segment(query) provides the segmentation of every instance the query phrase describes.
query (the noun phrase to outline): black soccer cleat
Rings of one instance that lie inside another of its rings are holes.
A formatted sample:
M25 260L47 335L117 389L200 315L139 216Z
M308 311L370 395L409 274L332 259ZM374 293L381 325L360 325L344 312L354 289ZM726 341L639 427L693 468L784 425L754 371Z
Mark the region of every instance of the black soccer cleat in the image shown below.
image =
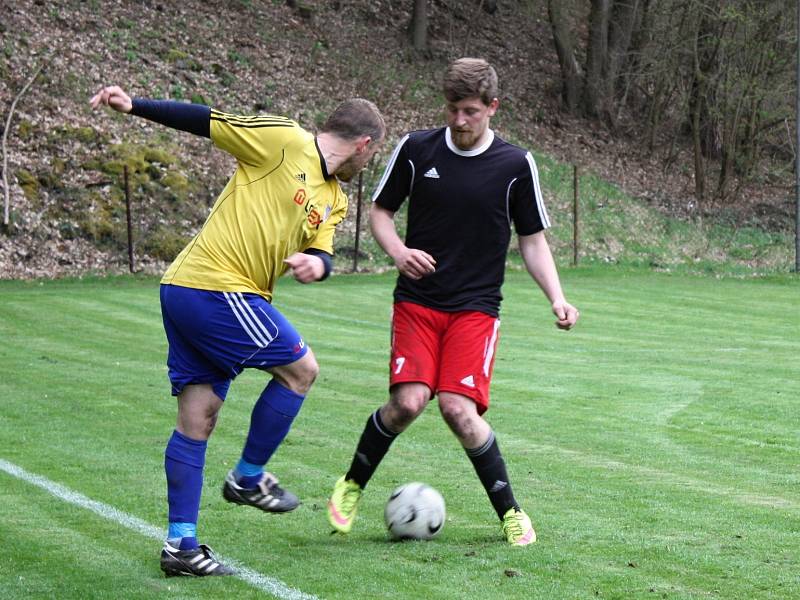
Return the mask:
M189 550L181 550L166 543L161 553L160 566L166 577L181 576L194 576L198 577L209 576L224 576L236 574L234 570L219 562L210 548L202 543L199 547Z
M299 499L294 494L281 488L275 476L269 473L264 473L261 480L255 488L243 488L236 483L233 471L230 471L226 477L222 490L223 497L229 502L237 504L253 506L266 512L281 513L292 511L300 504Z

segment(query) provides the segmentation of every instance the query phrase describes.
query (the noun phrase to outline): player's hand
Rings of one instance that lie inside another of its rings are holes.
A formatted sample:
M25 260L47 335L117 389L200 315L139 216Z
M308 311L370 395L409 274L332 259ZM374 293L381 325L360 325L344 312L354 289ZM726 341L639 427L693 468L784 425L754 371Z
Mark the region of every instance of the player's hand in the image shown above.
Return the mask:
M323 260L317 256L300 252L291 255L284 260L291 270L293 278L301 283L308 283L316 281L322 278L325 272L325 266Z
M416 280L435 272L436 260L426 252L421 250L405 248L403 252L395 259L395 263L400 273L408 278Z
M575 325L579 318L580 314L578 310L573 306L565 301L553 303L552 308L553 312L557 318L555 325L559 328L565 330L569 330Z
M107 86L98 91L90 100L90 106L94 109L101 105L106 105L119 112L128 113L132 110L132 99L118 86Z

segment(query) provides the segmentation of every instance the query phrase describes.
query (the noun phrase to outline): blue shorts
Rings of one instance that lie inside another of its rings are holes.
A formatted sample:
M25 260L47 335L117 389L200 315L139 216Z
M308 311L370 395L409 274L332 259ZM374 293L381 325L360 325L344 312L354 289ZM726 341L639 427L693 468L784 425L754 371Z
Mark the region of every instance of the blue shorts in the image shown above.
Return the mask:
M208 291L162 283L160 291L162 315L169 348L167 362L173 395L179 395L187 384L211 384L216 394L224 400L231 382L246 367L265 369L294 362L306 354L307 348L301 336L283 315L261 296L252 293Z

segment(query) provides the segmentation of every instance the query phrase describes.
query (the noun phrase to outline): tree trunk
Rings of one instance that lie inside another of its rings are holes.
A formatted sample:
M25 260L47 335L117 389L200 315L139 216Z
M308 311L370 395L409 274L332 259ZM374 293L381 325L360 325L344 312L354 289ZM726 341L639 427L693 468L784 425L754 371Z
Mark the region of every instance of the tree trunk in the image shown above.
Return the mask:
M695 191L695 196L698 208L702 205L705 194L705 163L702 150L700 127L701 118L700 116L702 100L698 99L692 104L691 111L691 121L694 163ZM695 86L699 91L702 87L698 82Z
M630 49L634 31L640 17L640 6L641 0L615 0L612 9L609 30L607 60L604 69L604 88L603 93L609 112L607 116L610 125L614 126L617 111L611 109L616 103L616 99L620 97L621 91L628 88L627 77L623 76L623 71L628 65L628 54Z
M565 6L566 2L562 0L548 0L548 17L552 28L554 44L556 49L562 76L562 100L569 113L576 113L580 102L582 73L580 66L575 56L575 43Z
M637 12L638 17L636 21L636 25L632 32L627 63L627 77L629 81L631 92L628 99L628 104L638 112L647 111L647 98L646 87L639 85L647 74L647 62L645 58L649 46L654 36L654 11L651 6L651 0L639 0L639 8Z
M702 203L704 195L704 161L703 157L700 130L702 105L704 97L704 78L701 68L700 53L702 25L697 30L694 42L693 57L693 75L691 83L691 89L688 101L694 163L695 195L698 206Z
M689 110L695 161L695 194L699 206L705 198L705 158L719 158L721 154L721 145L718 127L719 119L713 112L713 108L717 106L717 82L721 70L719 52L725 32L724 20L719 19L724 0L715 0L707 5L701 3L693 50L693 77L691 83L689 102Z
M428 13L427 10L427 0L414 0L411 27L411 35L412 45L415 50L421 51L425 51L427 47Z
M605 89L603 67L608 62L608 35L611 0L591 0L589 39L587 49L586 69L584 98L584 110L587 115L593 117L599 116L605 112L605 99L602 93Z

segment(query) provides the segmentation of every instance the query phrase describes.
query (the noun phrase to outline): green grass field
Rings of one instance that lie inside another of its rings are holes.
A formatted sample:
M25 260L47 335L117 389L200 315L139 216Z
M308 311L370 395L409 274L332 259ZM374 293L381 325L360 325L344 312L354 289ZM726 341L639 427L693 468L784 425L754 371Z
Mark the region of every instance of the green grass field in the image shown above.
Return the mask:
M276 516L224 503L218 488L241 449L253 401L266 381L263 374L248 371L233 385L208 451L199 534L221 557L243 568L241 578L163 579L157 561L166 517L163 448L174 424L175 405L168 392L156 279L129 279L0 283L0 598L296 598L355 599L376 598L472 599L521 598L800 598L800 280L789 275L765 279L705 278L596 268L564 271L561 276L569 297L582 311L580 326L567 334L556 329L543 296L524 272L508 273L490 419L506 457L516 495L535 521L540 542L525 549L505 547L497 521L468 461L432 405L396 443L367 490L356 527L349 537L330 536L323 507L333 482L345 470L365 419L386 397L391 275L344 276L306 287L285 279L278 286L276 305L300 328L323 366L320 378L271 468L305 503L292 514ZM449 516L442 535L431 542L390 543L383 528L382 507L393 486L413 479L428 482L444 493Z

